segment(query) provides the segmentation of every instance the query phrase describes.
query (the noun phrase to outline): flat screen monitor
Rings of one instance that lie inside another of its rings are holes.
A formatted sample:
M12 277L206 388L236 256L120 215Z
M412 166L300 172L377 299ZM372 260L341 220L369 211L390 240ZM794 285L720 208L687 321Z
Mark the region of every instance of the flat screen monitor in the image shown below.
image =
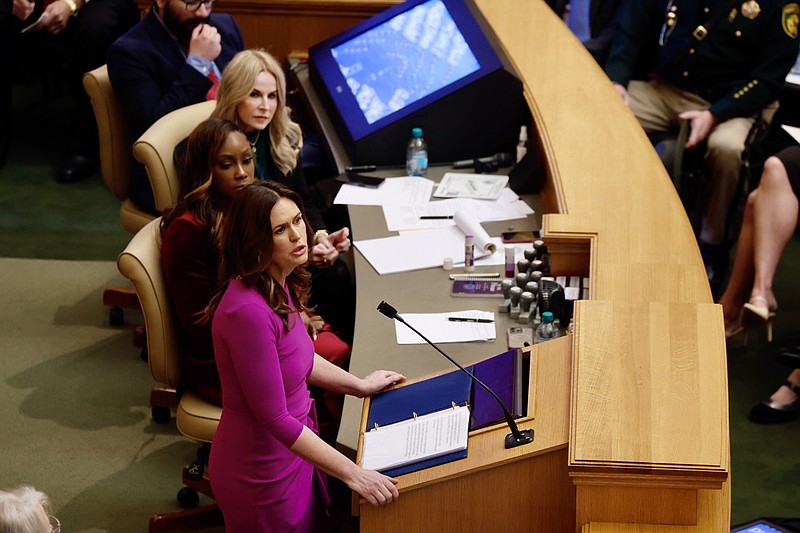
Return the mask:
M487 35L486 25L477 19L477 10L466 0L409 0L375 16L338 35L311 48L309 56L312 80L316 88L332 104L334 116L346 145L352 145L388 127L416 114L479 80L504 69L504 63ZM418 119L412 126L408 123L403 126L402 135L410 138L410 127L425 125ZM428 132L424 132L433 156L437 152ZM495 99L494 95L485 94L484 106L490 106ZM361 154L366 160L377 154ZM477 157L489 154L469 154Z

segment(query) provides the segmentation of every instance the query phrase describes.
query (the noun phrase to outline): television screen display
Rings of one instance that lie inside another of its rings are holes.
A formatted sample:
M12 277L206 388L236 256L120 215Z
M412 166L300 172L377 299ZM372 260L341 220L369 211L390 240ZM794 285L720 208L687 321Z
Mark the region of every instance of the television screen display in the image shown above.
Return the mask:
M405 149L413 128L422 128L429 147L429 161L434 163L486 156L514 148L520 125L525 123L527 109L522 93L522 84L510 64L504 57L498 39L472 0L408 0L357 24L351 28L312 47L309 52L309 72L311 81L352 164L396 165L405 162Z
M442 0L429 0L331 48L331 52L367 123L371 124L477 71L481 66Z

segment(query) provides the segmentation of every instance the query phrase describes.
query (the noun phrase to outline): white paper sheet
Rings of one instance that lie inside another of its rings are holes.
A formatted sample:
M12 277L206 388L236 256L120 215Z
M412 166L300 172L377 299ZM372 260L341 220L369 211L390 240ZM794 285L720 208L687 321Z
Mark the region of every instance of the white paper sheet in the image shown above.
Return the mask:
M402 318L426 337L433 343L447 343L485 341L494 341L496 337L496 331L495 322L488 323L466 322L452 322L447 319L451 317L458 317L488 319L494 321L495 313L477 310L464 310L444 313L402 313ZM418 344L426 344L424 340L399 321L395 321L395 327L397 343L401 345Z
M335 199L333 204L346 205L418 205L426 203L430 200L434 182L426 178L418 177L396 177L386 179L380 187L374 188L363 187L347 184L342 185Z
M497 249L497 239L492 239L480 225L468 215L458 211L453 217L456 225L440 228L402 234L395 236L354 242L354 244L380 275L442 266L444 257L451 257L455 264L463 264L465 239L465 234L472 234L474 238L474 255L475 259L494 253Z
M506 188L497 200L453 199L434 201L418 205L383 205L383 211L387 226L390 231L400 231L451 226L456 223L452 220L432 220L419 219L423 216L453 216L457 210L469 213L480 222L516 219L525 217L535 212L512 190Z
M508 182L508 176L500 175L453 173L447 172L443 177L438 186L434 196L442 198L466 198L497 199Z

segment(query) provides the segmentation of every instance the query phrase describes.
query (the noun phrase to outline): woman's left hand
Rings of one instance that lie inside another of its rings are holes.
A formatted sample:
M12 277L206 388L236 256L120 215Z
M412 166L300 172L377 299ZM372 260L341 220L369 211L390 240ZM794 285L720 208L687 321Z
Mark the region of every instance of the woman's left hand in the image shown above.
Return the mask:
M381 391L386 388L397 384L405 380L405 376L399 373L394 371L379 370L370 374L361 380L361 393L358 397L366 397Z

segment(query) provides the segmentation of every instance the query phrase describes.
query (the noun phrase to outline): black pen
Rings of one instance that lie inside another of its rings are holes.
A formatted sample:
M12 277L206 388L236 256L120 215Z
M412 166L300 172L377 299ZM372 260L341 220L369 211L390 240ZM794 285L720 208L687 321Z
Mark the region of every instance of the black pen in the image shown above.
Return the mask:
M455 218L451 215L443 216L429 215L425 215L427 216L420 216L419 219L422 220L442 220L451 219Z
M493 323L495 320L478 318L460 317L448 317L448 321L458 322L462 322L485 323Z
M351 172L372 172L377 170L377 165L358 165L356 166L349 166L345 168L346 171Z

